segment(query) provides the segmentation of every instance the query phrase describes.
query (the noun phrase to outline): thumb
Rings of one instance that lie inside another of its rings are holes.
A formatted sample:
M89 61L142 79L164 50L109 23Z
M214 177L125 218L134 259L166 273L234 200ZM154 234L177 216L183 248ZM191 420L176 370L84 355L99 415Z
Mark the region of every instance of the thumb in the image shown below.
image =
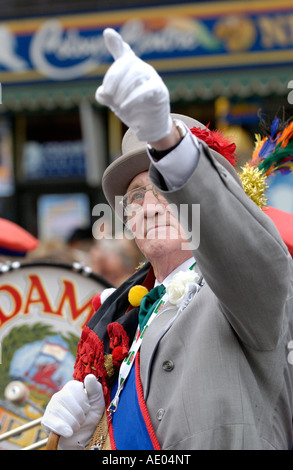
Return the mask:
M106 28L103 33L105 44L108 50L111 54L115 60L118 59L128 52L133 52L129 45L124 41L123 40L121 36L118 32L111 28Z
M88 374L90 375L87 375L84 381L84 386L87 393L89 404L92 405L103 396L103 393L102 386L100 383L93 374Z

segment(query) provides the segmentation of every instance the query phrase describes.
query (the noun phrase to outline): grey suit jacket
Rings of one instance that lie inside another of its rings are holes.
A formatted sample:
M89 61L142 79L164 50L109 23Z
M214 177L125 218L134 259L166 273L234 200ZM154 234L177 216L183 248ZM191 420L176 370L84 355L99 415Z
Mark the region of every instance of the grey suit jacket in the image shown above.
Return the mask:
M161 313L148 329L141 348L141 378L148 410L153 426L162 449L176 450L207 449L288 449L292 448L293 384L293 277L292 260L273 223L245 194L242 189L219 163L214 160L207 147L201 143L199 161L195 171L183 187L175 191L166 191L161 177L152 166L149 175L171 204L189 204L191 216L192 203L201 205L200 246L193 252L198 264L195 269L204 275L206 284L179 316L175 307L168 302ZM191 227L186 218L182 226L190 231Z

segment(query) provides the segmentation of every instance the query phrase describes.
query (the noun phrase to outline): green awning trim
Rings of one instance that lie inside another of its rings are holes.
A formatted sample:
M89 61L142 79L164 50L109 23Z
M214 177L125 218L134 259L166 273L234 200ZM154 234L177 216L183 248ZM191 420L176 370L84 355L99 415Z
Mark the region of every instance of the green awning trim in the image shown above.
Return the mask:
M180 100L189 101L203 100L206 101L212 100L220 96L231 98L237 96L242 99L257 95L263 97L273 95L285 96L289 93L288 86L289 81L293 79L292 69L279 70L257 70L249 71L240 70L231 72L227 71L220 72L218 71L207 74L202 74L194 73L194 75L189 74L184 77L172 77L164 79L170 91L171 100L175 102Z
M171 100L174 104L179 101L193 102L201 100L210 101L220 96L224 96L229 98L237 96L242 99L257 95L263 97L273 95L285 96L289 94L288 83L293 79L292 68L284 68L248 70L227 71L218 71L206 73L170 74L163 75L164 80L170 91ZM100 83L90 80L83 82L59 83L16 86L2 85L2 103L0 107L0 113L41 110L68 109L77 106L84 100L95 103L94 97L96 88Z

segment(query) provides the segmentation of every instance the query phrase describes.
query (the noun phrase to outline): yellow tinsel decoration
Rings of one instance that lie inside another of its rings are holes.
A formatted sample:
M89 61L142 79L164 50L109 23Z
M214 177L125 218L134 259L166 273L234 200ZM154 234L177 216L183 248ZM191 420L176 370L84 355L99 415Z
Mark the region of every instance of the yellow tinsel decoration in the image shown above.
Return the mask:
M242 170L239 174L245 193L262 209L266 205L267 201L267 196L266 198L265 192L268 187L267 182L267 177L264 172L260 170L256 167L247 164L240 169Z
M134 307L138 307L139 306L142 299L148 292L148 289L145 287L141 285L135 285L137 286L133 286L129 291L128 296L129 303Z

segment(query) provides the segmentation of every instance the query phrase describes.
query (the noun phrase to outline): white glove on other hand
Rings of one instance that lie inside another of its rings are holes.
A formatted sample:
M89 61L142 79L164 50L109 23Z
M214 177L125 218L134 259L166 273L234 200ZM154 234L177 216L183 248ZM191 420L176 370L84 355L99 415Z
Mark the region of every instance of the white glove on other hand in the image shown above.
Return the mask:
M61 436L59 442L59 448L63 450L82 450L89 442L97 425L102 417L105 407L104 397L101 384L97 380L94 375L90 374L85 378L84 383L73 380L69 381L61 390L53 395L47 406L41 423L43 427L48 434L52 431Z
M109 51L114 58L114 62L106 73L102 84L96 91L96 99L100 104L108 106L125 124L133 130L139 140L150 142L155 142L165 137L171 132L172 126L172 120L170 116L170 101L169 92L166 86L154 68L136 56L130 47L115 30L108 28L103 33L106 46Z

